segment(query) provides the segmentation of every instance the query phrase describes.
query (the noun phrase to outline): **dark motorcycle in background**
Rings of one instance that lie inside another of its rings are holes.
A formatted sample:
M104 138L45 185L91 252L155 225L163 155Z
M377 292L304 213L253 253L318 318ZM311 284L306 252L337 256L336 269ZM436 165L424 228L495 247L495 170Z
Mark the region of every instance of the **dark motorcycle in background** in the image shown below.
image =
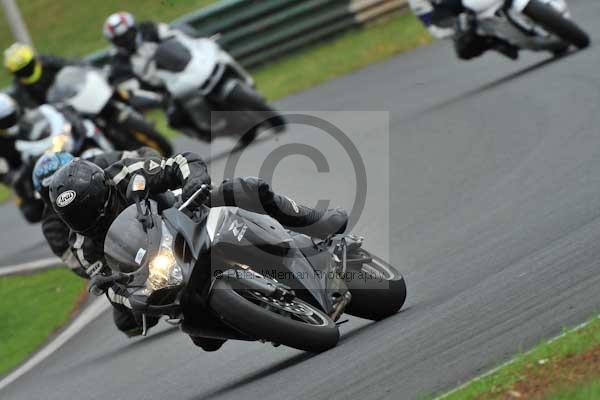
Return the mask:
M48 93L48 102L55 104L68 104L83 116L92 120L101 128L117 150L134 150L143 146L153 148L164 156L169 156L173 154L173 148L170 142L138 111L128 104L127 94L112 87L101 71L89 67L75 66L70 66L64 68L60 71Z
M123 211L112 224L105 239L104 252L112 274L101 278L106 282L116 282L124 286L129 293L128 300L130 307L143 315L145 335L147 316L167 316L179 322L182 331L193 338L229 339L270 342L312 352L324 351L336 345L339 338L337 321L343 313L378 321L394 314L403 306L406 296L405 280L397 269L362 248L362 239L352 235L340 235L317 241L313 238L286 230L273 218L234 207L194 207L195 212L188 209L190 203L198 204L211 195L206 185L179 207L168 208L159 213L156 202L148 199L144 176L138 175L131 180L127 197L135 203Z

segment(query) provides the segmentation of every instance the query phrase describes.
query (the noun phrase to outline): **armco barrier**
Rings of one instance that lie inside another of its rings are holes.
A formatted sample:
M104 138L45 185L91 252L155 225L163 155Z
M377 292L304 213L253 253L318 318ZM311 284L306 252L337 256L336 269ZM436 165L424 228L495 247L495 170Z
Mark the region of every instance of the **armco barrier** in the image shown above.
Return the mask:
M184 25L198 37L207 37L217 35L219 44L236 58L244 67L251 67L274 59L296 49L316 41L324 39L349 28L395 12L407 6L407 0L223 0L210 6L179 18L170 25L176 27ZM108 51L102 50L86 58L97 66L105 64L109 56Z

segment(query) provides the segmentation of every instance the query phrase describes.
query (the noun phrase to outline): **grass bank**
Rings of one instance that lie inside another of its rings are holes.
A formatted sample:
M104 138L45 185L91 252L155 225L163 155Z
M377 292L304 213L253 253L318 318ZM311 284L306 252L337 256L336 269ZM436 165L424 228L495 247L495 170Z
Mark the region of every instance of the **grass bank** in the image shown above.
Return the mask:
M519 355L510 363L491 374L471 382L460 389L439 399L450 400L476 399L481 400L512 399L584 400L600 399L600 318L593 318L585 327L570 331L566 331L564 335L554 340L544 342L525 354Z
M81 300L85 285L85 281L66 269L57 269L32 275L22 276L0 277L0 337L2 341L0 348L0 377L19 364L43 344L51 334L67 322Z
M0 203L4 202L4 201L9 199L11 195L11 191L10 188L2 184L0 184Z

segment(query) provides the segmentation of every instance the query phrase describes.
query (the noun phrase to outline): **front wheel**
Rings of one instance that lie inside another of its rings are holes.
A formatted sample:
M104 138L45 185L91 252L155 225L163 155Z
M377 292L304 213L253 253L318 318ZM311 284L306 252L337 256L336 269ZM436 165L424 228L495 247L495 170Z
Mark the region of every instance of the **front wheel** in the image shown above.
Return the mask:
M277 134L285 130L286 122L285 118L277 110L270 106L262 96L253 88L242 82L238 81L227 97L226 101L227 105L239 111L247 111L254 115L255 122L262 123L266 123L272 127Z
M406 300L406 284L402 275L397 269L381 259L361 249L355 254L351 255L345 277L345 282L352 296L350 303L344 311L348 314L362 318L373 320L380 320L395 314L400 310Z
M315 307L297 298L287 301L277 299L265 296L256 290L248 289L233 289L231 284L225 279L219 279L214 285L209 302L210 307L229 325L242 332L256 338L311 352L322 352L335 346L339 339L339 332L337 327L328 315Z
M590 39L587 33L585 32L571 20L562 15L550 5L543 3L538 0L531 0L522 12L527 16L551 33L581 49L588 47L590 43Z

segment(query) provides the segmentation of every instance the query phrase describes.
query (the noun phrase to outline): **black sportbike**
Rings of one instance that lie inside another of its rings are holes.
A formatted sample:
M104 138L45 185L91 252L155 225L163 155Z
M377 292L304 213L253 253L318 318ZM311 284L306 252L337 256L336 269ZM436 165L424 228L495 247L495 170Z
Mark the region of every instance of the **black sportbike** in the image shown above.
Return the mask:
M205 186L182 205L158 211L157 203L148 198L144 176L137 175L131 180L127 196L135 203L123 211L112 224L106 237L104 251L113 274L106 278L127 287L130 306L143 315L144 326L147 317L165 315L180 323L181 330L192 337L272 342L311 352L320 352L335 346L340 336L336 322L343 313L378 321L394 314L403 306L406 296L405 280L397 269L362 248L362 239L352 235L333 237L327 240L318 240L286 230L273 218L238 208L197 206L210 196L210 190ZM191 212L191 201L196 205Z

